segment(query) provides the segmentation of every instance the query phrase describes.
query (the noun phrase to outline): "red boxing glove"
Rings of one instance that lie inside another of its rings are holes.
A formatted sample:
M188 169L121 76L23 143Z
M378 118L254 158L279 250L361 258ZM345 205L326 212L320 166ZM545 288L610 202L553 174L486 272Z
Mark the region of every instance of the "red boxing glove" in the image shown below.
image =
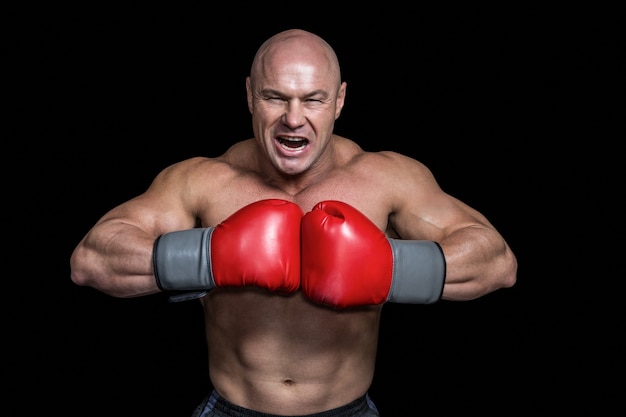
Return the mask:
M428 304L440 300L445 276L445 260L439 244L433 242L390 239L362 213L346 203L335 201L324 201L317 204L312 211L304 215L302 222L302 291L313 302L340 308L383 303L387 301Z
M244 286L253 285L271 290L290 293L298 290L300 286L300 224L303 213L300 207L294 203L284 200L270 199L256 202L241 209L216 227L211 238L211 254L213 275L216 286Z
M171 232L160 236L155 242L153 260L155 278L160 289L177 291L210 290L217 287L236 287L255 286L277 292L290 293L297 291L300 285L300 224L303 213L299 206L289 201L276 199L268 199L253 203L239 210L215 227L201 228ZM186 297L183 294L182 299L195 298L196 295Z

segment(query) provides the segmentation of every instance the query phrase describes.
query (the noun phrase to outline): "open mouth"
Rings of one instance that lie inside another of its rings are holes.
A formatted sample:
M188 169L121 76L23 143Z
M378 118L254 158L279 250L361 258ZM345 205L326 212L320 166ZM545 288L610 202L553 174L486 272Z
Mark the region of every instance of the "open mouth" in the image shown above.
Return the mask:
M280 144L284 148L291 150L295 150L304 148L308 142L308 140L300 138L286 137L278 137L277 139Z

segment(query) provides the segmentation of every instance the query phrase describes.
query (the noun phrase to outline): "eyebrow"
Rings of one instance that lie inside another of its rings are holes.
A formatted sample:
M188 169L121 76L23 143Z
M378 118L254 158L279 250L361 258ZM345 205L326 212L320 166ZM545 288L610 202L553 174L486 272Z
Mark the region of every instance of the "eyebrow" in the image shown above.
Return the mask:
M304 98L307 98L315 96L322 96L323 98L327 98L330 96L328 92L326 90L318 89L310 92L305 95L304 94ZM278 90L270 88L266 89L264 89L260 91L262 95L271 95L284 96L285 94Z

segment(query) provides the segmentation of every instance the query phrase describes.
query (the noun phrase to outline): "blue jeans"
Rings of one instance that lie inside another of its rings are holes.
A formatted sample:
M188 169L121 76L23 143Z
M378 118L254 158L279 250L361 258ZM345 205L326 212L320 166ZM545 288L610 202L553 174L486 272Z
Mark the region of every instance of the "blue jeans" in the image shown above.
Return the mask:
M224 399L214 389L210 396L204 399L191 416L194 417L280 417L274 415L258 412L235 405ZM335 409L300 417L378 417L380 416L374 404L367 394L362 397L346 405Z

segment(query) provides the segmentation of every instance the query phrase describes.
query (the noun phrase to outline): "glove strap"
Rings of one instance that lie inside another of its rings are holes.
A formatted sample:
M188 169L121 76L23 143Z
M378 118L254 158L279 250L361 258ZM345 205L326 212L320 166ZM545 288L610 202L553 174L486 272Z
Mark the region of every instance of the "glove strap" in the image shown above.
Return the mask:
M177 294L169 294L168 301L172 303L187 301L198 299L204 297L209 291L184 291Z
M387 301L410 304L433 304L441 299L446 272L446 262L442 249L438 243L430 241L389 239L393 253L394 262L391 286Z

